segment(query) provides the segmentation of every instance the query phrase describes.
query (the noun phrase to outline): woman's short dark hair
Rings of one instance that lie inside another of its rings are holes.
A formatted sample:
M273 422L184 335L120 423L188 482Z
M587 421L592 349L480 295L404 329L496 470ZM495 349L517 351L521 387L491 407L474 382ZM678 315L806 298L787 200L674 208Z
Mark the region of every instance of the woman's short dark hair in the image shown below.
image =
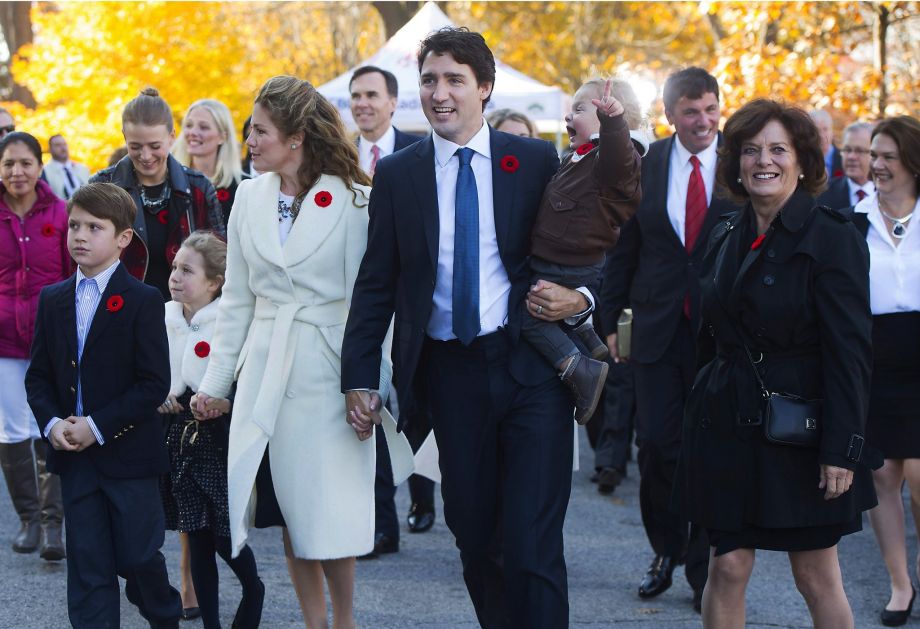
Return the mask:
M826 168L822 152L819 131L810 116L803 109L767 99L756 99L743 106L728 119L723 131L723 143L719 150L720 158L717 173L718 181L740 199L748 199L749 193L739 181L742 144L756 135L772 120L779 122L790 136L803 177L798 185L814 195L824 188L827 178Z
M7 147L12 144L16 143L20 143L26 146L35 157L38 163L42 165L42 152L41 145L35 137L25 132L17 131L6 134L0 141L0 157L1 159Z
M915 195L920 191L920 121L913 117L905 115L884 119L876 125L872 133L873 140L878 134L884 134L892 139L898 147L899 159L904 166L915 178Z
M494 89L495 77L495 61L492 53L481 34L469 31L466 27L444 27L428 36L421 43L417 59L420 73L424 62L430 52L439 55L450 54L456 62L470 66L479 85L490 83ZM483 109L489 101L492 91L483 101Z

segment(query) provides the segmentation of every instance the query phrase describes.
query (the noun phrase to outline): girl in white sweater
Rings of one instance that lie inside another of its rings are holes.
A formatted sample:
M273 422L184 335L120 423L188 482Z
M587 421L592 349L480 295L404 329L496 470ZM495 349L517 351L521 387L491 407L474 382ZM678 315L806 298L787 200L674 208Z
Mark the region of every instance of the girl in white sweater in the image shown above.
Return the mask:
M215 553L221 556L240 580L244 592L232 626L236 628L255 628L259 624L264 596L264 586L258 576L255 559L249 547L245 546L236 558L231 558L227 490L227 448L230 400L221 400L216 407L222 414L215 419L207 419L193 412L189 400L197 388L207 368L226 263L226 244L210 232L195 232L187 238L175 256L169 281L169 289L173 300L166 304L166 324L169 343L171 375L170 394L158 411L170 417L166 438L171 460L171 472L163 481L162 491L167 528L187 533L192 577L205 629L220 628L218 600L218 576Z

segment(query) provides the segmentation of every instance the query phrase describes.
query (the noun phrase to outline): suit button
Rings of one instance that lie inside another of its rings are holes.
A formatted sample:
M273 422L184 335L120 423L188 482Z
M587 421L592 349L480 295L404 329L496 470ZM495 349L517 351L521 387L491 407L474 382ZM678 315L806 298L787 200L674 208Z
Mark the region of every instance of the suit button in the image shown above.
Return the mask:
M771 286L774 285L775 281L773 276L771 275L767 275L763 277L763 284L767 286Z
M710 324L709 326L708 324L708 332L711 337L715 337L715 331L714 326Z
M76 388L72 386L71 385L70 390L72 393L76 393Z
M710 418L704 417L700 419L699 424L700 428L704 429L708 429L711 424L711 422Z
M775 258L776 256L775 250L771 249L769 249L766 254L768 258Z
M295 396L293 392L294 391L288 391L285 393L286 397L290 399L293 399Z

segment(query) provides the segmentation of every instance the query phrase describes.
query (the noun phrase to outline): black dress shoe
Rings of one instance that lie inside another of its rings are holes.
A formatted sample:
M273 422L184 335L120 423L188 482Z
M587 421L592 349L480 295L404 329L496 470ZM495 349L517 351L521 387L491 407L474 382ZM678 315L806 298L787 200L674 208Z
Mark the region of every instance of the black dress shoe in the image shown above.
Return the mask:
M910 601L906 610L899 610L895 611L891 610L883 609L880 615L880 620L883 625L888 626L903 626L909 619L917 592L916 590L912 588L912 595Z
M613 493L616 488L622 481L624 474L614 468L603 468L598 475L597 488L598 493L605 495L609 495Z
M672 584L672 574L674 569L678 562L671 558L658 555L656 556L642 580L638 589L639 598L649 598L657 596L667 590Z
M197 619L201 617L201 611L199 607L191 607L189 608L183 608L182 613L180 618L185 621Z
M407 520L409 531L413 533L420 533L425 532L431 529L435 520L435 513L433 507L416 503L413 503L408 513Z
M703 592L703 589L694 589L693 596L693 608L697 613L701 613Z
M378 559L380 555L385 554L397 553L399 549L399 542L382 533L375 533L375 541L373 550L365 555L356 557L360 560Z

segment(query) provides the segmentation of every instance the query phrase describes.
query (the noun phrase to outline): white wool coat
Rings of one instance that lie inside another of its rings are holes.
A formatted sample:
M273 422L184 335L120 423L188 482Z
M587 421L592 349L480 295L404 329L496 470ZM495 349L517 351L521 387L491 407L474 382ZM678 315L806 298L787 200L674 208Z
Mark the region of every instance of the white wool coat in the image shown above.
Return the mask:
M340 357L345 325L355 280L367 243L369 187L357 185L350 190L341 179L324 174L308 193L285 243L281 246L277 208L281 178L273 172L240 183L229 219L227 271L207 371L198 390L216 398L227 396L234 378L238 378L229 438L228 477L230 528L234 556L244 546L254 517L254 482L266 445L269 449L273 485L297 558L322 560L361 555L373 549L375 453L374 439L360 441L345 420L345 402L340 385ZM383 361L380 389L385 397L392 371L388 358ZM331 204L320 206L331 195Z

